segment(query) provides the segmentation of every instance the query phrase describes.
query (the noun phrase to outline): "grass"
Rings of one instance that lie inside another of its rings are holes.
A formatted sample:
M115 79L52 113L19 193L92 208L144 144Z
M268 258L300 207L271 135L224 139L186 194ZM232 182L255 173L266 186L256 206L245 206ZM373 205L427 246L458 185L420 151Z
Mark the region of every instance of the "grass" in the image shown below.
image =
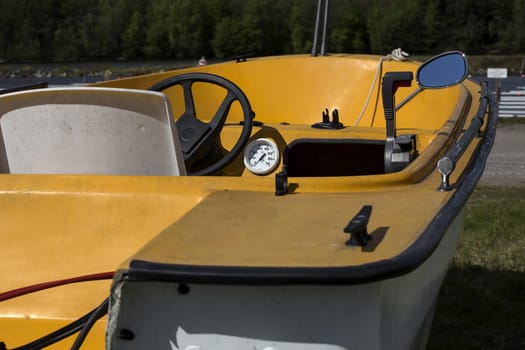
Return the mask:
M506 124L504 125L519 124L525 124L525 118L521 117L507 117L503 118L498 118L498 126L501 125Z
M4 64L0 64L0 78L17 78L46 77L113 77L126 77L152 73L156 73L168 70L190 67L195 65L195 61L189 60L177 60L168 61L140 61L128 62L124 61L104 62L81 62L77 63L73 62L61 64L34 63L30 64L14 64L8 63Z
M467 55L467 60L468 58L470 72L473 74L480 75L480 74L485 75L487 68L508 68L508 75L516 75L523 74L525 60L525 56L521 55Z
M0 64L0 77L5 78L11 77L24 78L40 76L57 77L105 76L109 72L112 77L125 77L193 66L196 64L196 59L174 59L160 63L155 61L131 62L124 61L80 63L70 62L59 64L54 64L50 68L48 64L42 63L33 63L29 64L19 63L4 63ZM508 68L508 75L522 75L525 68L525 56L521 55L467 55L470 73L474 75L486 75L486 69L490 67L497 68ZM433 55L414 55L410 58L417 61L424 61Z
M471 197L466 210L465 228L460 243L441 291L428 347L429 350L440 349L452 350L457 349L494 349L503 350L525 349L525 231L525 205L524 188L494 187L478 187Z

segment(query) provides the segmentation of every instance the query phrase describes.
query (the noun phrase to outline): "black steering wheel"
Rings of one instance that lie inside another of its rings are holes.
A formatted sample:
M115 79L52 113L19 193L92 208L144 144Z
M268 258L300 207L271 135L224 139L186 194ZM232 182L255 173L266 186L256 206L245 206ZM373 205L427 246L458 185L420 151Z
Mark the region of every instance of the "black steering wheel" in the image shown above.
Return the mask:
M242 152L250 137L253 124L254 113L246 96L239 87L232 82L222 77L206 73L188 73L171 77L163 80L150 87L149 90L161 92L166 89L179 84L183 89L184 111L176 121L176 125L182 148L184 158L189 175L213 175L227 166ZM192 90L192 85L196 82L201 82L213 84L223 88L228 92L210 122L206 123L197 118ZM236 100L240 103L243 114L242 130L238 140L228 153L221 144L220 135L231 106Z

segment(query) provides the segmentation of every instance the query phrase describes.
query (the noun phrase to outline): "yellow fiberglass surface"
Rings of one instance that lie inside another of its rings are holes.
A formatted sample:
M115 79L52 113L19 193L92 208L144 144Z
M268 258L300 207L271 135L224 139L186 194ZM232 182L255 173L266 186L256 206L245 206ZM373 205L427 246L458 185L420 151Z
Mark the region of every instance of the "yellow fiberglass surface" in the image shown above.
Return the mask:
M414 243L456 191L437 191L442 178L435 166L468 127L479 106L479 85L469 81L445 89L420 91L396 112L397 134L413 134L418 154L402 171L350 176L290 176L287 180L291 193L276 197L276 174L281 171L287 146L299 139L354 140L381 141L385 139L385 120L381 95L381 79L385 72L409 71L415 74L419 64L415 62L382 61L376 56L336 55L325 57L291 56L250 59L245 62L231 62L98 83L99 88L147 89L164 79L186 73L207 73L227 78L245 93L255 114L250 139L269 138L275 141L281 155L278 167L266 175L251 174L242 163L242 153L220 172L210 176L154 176L71 174L0 174L0 229L2 240L0 279L0 339L10 349L29 343L79 318L101 303L110 293L112 272L127 271L132 260L154 261L158 263L195 266L302 267L314 268L355 266L396 257ZM382 239L367 249L345 245L350 236L342 230L365 204L374 207L367 230ZM224 99L224 92L203 83L196 84L193 96L197 112L202 120L210 120ZM226 150L234 145L241 132L242 109L235 101L219 137ZM168 97L172 114L176 120L185 112L184 94L180 86L161 91ZM481 141L476 138L466 149L450 178L452 184L460 180ZM105 319L101 318L86 339L85 348L104 348ZM337 110L343 129L315 129L312 125L322 121L322 112ZM63 280L63 285L26 294L23 288ZM408 97L418 88L414 80L411 87L400 87L395 96L397 103ZM101 274L100 279L69 283L67 279ZM74 341L73 335L51 348L68 349ZM351 166L358 167L373 159L361 158Z

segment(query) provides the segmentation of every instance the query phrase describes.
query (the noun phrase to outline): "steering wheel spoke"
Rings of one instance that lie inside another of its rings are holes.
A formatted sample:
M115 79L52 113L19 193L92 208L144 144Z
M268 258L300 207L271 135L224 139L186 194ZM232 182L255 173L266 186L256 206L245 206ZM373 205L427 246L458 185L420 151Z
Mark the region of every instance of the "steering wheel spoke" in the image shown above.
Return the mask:
M253 124L253 112L246 96L239 87L232 82L220 76L204 73L188 73L171 77L161 81L149 88L148 90L163 91L173 86L178 85L182 87L184 103L184 113L176 120L177 131L181 141L181 145L189 175L210 175L215 174L227 166L242 152L250 137ZM220 104L211 121L207 123L199 120L196 112L192 87L195 82L200 82L212 84L221 87L227 91L226 96ZM243 114L243 127L239 138L232 148L221 159L218 155L217 149L222 149L220 141L220 135L230 111L231 105L237 100L241 106ZM198 163L208 165L191 172L192 165Z
M209 124L204 123L199 120L193 115L185 113L177 120L176 124L180 140L183 153L185 160L191 157L195 148L202 139L209 133L211 129Z
M227 118L231 106L234 101L238 100L238 98L230 91L228 91L226 96L220 105L210 122L210 126L212 126L212 128L219 127L223 128L221 124L220 123L224 124L224 123Z
M192 89L193 81L181 81L180 84L181 85L183 89L184 102L185 112L184 110L184 115L188 115L194 117L192 118L196 118L195 106L194 103Z

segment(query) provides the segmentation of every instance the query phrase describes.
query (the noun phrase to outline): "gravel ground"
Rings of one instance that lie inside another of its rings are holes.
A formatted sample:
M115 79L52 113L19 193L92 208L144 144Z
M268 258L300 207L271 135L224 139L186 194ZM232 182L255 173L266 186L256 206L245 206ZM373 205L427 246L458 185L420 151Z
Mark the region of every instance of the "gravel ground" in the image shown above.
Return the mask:
M525 124L500 124L497 128L496 137L494 145L487 161L483 175L479 183L483 185L510 186L525 186Z

